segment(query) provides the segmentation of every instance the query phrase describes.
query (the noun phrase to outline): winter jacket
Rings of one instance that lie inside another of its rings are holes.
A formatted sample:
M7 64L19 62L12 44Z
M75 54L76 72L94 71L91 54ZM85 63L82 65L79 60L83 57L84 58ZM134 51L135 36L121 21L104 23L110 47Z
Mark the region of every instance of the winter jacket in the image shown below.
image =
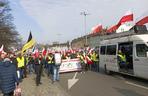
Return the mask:
M15 90L15 83L18 83L18 79L15 65L11 63L10 59L7 58L5 59L1 62L0 63L1 63L0 66L0 87L3 93L9 93Z

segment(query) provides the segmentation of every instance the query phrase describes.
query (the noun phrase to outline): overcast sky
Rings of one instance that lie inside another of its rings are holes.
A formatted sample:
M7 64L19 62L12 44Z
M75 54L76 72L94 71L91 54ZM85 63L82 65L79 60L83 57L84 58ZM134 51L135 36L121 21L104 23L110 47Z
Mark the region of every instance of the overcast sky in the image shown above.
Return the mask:
M84 31L84 16L80 15L80 12L85 11L90 14L86 17L87 28L86 29L88 34L91 30L91 28L100 23L105 27L110 26L116 24L123 15L129 10L131 10L134 14L134 19L138 18L139 17L148 10L148 0L9 0L11 5L12 11L12 13L14 17L14 23L16 26L17 31L21 34L23 40L27 41L28 37L30 31L32 31L33 36L36 40L37 42L42 43L50 43L54 41L58 41L63 42L79 37L86 34Z

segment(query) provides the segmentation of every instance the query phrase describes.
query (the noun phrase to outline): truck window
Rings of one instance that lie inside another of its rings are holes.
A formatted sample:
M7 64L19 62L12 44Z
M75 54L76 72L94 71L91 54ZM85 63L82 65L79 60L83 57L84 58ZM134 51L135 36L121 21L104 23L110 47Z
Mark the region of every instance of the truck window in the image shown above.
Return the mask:
M136 44L136 52L138 57L146 57L146 52L148 51L148 47L144 44Z
M101 46L100 53L101 55L105 55L106 46Z
M110 55L116 55L116 45L108 45L107 48L107 53L105 54Z

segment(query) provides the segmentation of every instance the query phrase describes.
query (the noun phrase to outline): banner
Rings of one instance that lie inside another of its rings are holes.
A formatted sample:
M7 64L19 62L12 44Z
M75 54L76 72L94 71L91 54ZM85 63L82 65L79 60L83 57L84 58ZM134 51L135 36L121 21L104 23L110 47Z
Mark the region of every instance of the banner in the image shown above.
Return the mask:
M70 59L62 60L62 64L61 64L59 72L61 73L64 72L68 72L77 71L81 71L81 66L80 61L77 57L76 59Z

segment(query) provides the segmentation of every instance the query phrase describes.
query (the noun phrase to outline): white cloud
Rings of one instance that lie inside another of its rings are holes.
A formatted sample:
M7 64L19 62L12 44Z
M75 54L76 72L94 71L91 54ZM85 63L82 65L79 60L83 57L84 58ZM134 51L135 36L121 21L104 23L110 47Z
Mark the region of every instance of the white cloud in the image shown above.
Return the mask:
M87 31L89 32L93 26L99 23L101 23L105 26L109 26L116 23L122 15L124 15L126 11L130 9L138 16L148 9L147 7L148 1L146 0L123 0L125 1L117 0L20 0L21 4L28 14L30 16L44 29L43 35L45 40L50 41L58 40L58 38L57 34L61 33L62 34L60 39L61 41L70 40L77 37L77 36L84 35L84 25L83 16L79 15L81 11L86 10L91 15L87 16Z

